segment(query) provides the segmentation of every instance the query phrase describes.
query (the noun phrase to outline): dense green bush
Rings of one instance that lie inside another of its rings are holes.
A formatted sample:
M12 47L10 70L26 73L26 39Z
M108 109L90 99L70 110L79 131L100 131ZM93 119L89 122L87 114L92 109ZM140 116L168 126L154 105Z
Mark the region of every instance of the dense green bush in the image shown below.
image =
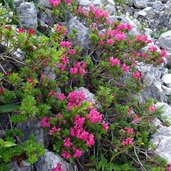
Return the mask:
M10 113L9 118L12 126L7 130L3 141L9 141L17 145L12 148L4 148L0 147L0 162L3 168L11 161L15 161L20 157L30 163L33 163L44 153L43 146L38 144L33 136L24 142L17 141L22 137L22 131L15 129L18 123L36 119L41 121L40 127L43 127L48 133L50 138L49 149L59 154L70 162L75 162L78 166L80 170L102 170L106 171L111 170L125 171L142 170L165 171L166 163L158 157L150 156L148 150L152 145L149 140L151 135L156 131L156 127L152 123L153 119L160 116L160 110L154 107L155 101L149 99L147 102L140 102L133 96L143 89L141 81L143 76L137 69L137 63L142 62L155 65L161 64L164 60L166 53L164 50L158 52L155 46L151 46L146 52L139 51L151 41L146 35L131 36L128 32L132 29L130 25L118 22L110 22L108 13L93 6L87 11L80 7L77 8L77 3L73 1L62 1L50 0L53 7L54 14L61 14L58 20L64 20L63 15L69 12L69 11L78 16L80 21L90 28L89 40L90 40L89 48L86 54L75 42L77 35L77 30L67 35L67 30L64 26L57 24L48 35L41 34L37 35L35 30L31 29L27 30L23 28L16 28L9 24L5 18L7 14L3 8L0 9L0 44L5 44L6 48L5 52L1 54L1 60L7 61L11 59L10 53L20 48L25 57L24 63L15 58L14 64L18 66L16 70L8 70L1 65L2 71L0 74L0 113ZM95 94L95 98L90 101L85 101L85 96L84 92L75 91L80 87L85 87ZM60 170L60 164L55 168ZM100 30L101 26L105 29Z

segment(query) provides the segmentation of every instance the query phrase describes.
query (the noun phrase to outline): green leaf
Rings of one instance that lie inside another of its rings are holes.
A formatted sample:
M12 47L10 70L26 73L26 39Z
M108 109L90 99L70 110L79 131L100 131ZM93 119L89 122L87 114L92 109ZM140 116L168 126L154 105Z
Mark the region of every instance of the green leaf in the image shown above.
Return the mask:
M16 146L16 144L12 142L8 141L6 141L4 142L2 147L9 147Z
M19 105L12 104L8 104L6 105L1 105L0 108L0 113L4 113L13 112L18 110Z

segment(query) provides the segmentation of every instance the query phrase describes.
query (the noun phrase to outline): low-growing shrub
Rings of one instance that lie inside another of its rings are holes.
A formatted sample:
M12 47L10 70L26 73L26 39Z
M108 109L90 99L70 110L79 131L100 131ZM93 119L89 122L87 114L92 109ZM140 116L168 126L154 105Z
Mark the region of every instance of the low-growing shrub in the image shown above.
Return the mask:
M5 52L1 54L1 60L6 61L10 61L17 66L16 70L5 69L1 64L2 73L0 73L0 113L9 113L9 119L12 126L10 128L12 135L7 132L4 141L10 141L18 145L13 148L0 148L0 163L8 163L13 160L16 161L19 157L33 164L44 152L43 147L32 137L24 142L19 142L22 135L19 130L14 130L18 123L34 119L41 120L40 127L44 128L48 133L50 140L48 148L69 161L77 164L80 170L128 170L132 171L134 170L165 169L166 163L162 160L149 155L148 150L150 146L150 136L155 132L156 128L152 123L153 119L160 116L161 110L154 107L155 101L149 99L147 102L139 102L134 96L144 88L141 82L143 76L137 68L137 62L143 62L149 64L158 65L162 63L166 54L165 50L158 51L157 46L151 45L146 52L140 50L152 41L145 35L130 36L129 32L132 28L131 25L118 22L110 22L108 13L101 9L98 9L91 5L88 11L78 6L75 1L67 1L50 0L54 10L54 14L62 14L59 20L63 21L63 13L70 12L77 17L84 25L89 27L89 47L85 53L76 43L77 33L74 29L71 35L64 26L58 24L53 28L48 36L42 34L37 35L35 30L31 29L27 30L23 28L15 28L4 21L3 17L4 9L0 9L0 14L2 18L0 34L0 44L5 45ZM86 101L84 92L75 90L80 87L85 87L95 94L95 98L90 101ZM22 62L13 56L17 49L21 50L25 57L24 62ZM59 163L56 168L61 170L61 166Z

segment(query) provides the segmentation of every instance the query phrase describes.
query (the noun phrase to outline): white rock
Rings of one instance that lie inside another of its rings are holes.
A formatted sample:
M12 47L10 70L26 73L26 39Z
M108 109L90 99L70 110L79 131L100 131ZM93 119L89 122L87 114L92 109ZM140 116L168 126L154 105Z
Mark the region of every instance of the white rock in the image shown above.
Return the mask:
M110 14L108 15L112 15L116 14L116 11L115 6L108 4L109 5L105 6L105 11L106 11Z
M150 35L154 32L152 30L148 28L144 28L144 34L149 35Z
M83 87L78 88L76 91L81 92L79 91L83 91L85 95L85 100L88 101L90 100L91 101L94 103L95 103L95 95L93 94L87 89Z
M159 45L163 48L169 51L171 51L171 30L169 31L168 31L162 34L161 35L158 41L159 41Z
M38 0L38 5L41 5L46 7L50 7L51 6L49 2L49 0Z
M147 0L133 0L133 2L136 8L143 8L147 7Z
M138 12L138 15L141 16L145 17L147 14L147 12L143 10L142 10Z
M171 88L171 74L165 74L162 78L162 80L167 87Z
M115 4L114 0L100 0L105 4L110 4L115 6Z
M162 112L163 110L162 116L166 117L169 122L171 122L171 106L170 106L166 103L162 103L158 102L156 105L157 109L158 108L162 107Z
M87 0L80 0L79 3L80 6L85 6L86 7L90 5L91 5L91 1Z
M171 95L171 88L165 87L167 86L162 85L162 88L165 95Z
M93 5L99 8L102 8L103 7L103 3L99 0L93 0L92 3Z
M156 145L156 147L155 152L162 157L168 161L168 163L171 163L171 150L170 152L171 146L171 127L164 127L166 126L159 128L157 132L158 133L155 133L152 137L152 138L151 142Z

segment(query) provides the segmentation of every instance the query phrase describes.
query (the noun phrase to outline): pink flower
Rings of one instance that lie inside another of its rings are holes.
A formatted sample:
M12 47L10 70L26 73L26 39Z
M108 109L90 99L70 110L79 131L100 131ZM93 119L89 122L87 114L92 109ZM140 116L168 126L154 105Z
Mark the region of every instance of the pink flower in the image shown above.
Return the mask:
M74 66L75 68L79 68L81 65L81 63L79 62L75 62Z
M80 75L85 75L86 73L85 69L81 68L79 69Z
M72 0L65 0L66 5L67 4L71 3Z
M128 134L133 134L134 133L134 129L132 128L125 128L127 134L130 135Z
M166 50L164 50L162 49L160 53L161 57L166 57L167 55L167 54Z
M120 62L119 59L111 57L110 56L109 60L112 66L116 65L119 66L120 66Z
M85 118L83 117L81 117L78 115L74 117L74 124L76 125L83 126L83 125L85 122Z
M71 111L74 106L75 106L79 107L82 101L83 102L85 98L85 95L83 91L78 91L80 92L73 91L75 92L70 92L68 96L68 101L69 99L68 106L68 110Z
M99 44L100 46L104 46L105 42L104 41L100 41Z
M141 75L139 71L137 71L133 73L132 76L133 78L137 79L141 78Z
M122 65L122 70L127 73L129 72L129 66L128 66L125 64Z
M134 123L138 123L140 119L141 118L137 115L134 115L133 122Z
M108 123L107 123L104 121L103 120L102 127L103 129L108 130L109 128Z
M49 3L53 5L54 7L58 6L61 2L61 0L49 0Z
M57 67L62 71L64 71L66 67L66 66L62 64L58 64Z
M94 109L91 109L88 115L87 114L87 118L91 121L90 122L94 124L95 123L100 123L102 120L102 114L101 114Z
M66 159L68 159L72 156L65 150L63 150L61 156L65 158Z
M50 127L50 123L48 122L49 120L49 118L45 117L42 119L40 126L41 124L41 127L45 128L49 128Z
M156 52L158 49L159 48L155 45L151 46L149 49L149 51L154 52Z
M70 53L68 54L72 56L76 54L76 50L75 49L71 49L67 52Z
M126 30L130 31L132 28L132 26L130 24L122 23L118 25L117 28L119 30Z
M119 41L121 41L125 39L126 37L124 33L119 33L115 35L115 38Z
M78 73L78 68L70 68L70 74L73 75Z
M51 135L61 130L59 129L57 129L54 125L51 130L49 132L50 136Z
M82 153L79 149L75 149L74 158L80 157L82 154Z
M27 31L23 28L19 28L17 31L17 33L23 33Z
M156 109L156 107L154 106L150 106L148 110L151 111L155 111Z
M133 138L128 138L130 137L126 138L126 140L121 143L126 146L128 145L132 145L133 143Z
M63 115L61 113L57 113L59 114L56 114L56 118L63 118Z
M86 144L88 146L93 146L95 142L94 139L94 135L92 134L90 134Z
M57 95L56 94L56 92L52 90L51 89L48 95L49 96Z
M148 36L146 35L137 35L135 39L135 41L139 41L146 42L147 44L148 40Z
M27 31L29 35L33 35L37 32L33 29L31 28Z
M107 42L110 46L114 44L114 40L112 39L107 39Z
M58 100L64 101L66 97L63 93L59 93L61 94L57 94L56 96Z
M56 167L51 170L53 171L64 171L62 168L62 163L58 162Z
M65 147L70 147L72 145L71 140L70 138L67 138L63 140L63 142Z
M68 64L69 62L69 60L65 55L62 59L63 64Z
M70 48L71 47L71 43L68 41L63 41L59 43L61 44L60 45L61 47L65 47Z
M84 141L88 141L87 140L89 137L89 133L87 131L83 131L78 135L77 136L78 138Z

